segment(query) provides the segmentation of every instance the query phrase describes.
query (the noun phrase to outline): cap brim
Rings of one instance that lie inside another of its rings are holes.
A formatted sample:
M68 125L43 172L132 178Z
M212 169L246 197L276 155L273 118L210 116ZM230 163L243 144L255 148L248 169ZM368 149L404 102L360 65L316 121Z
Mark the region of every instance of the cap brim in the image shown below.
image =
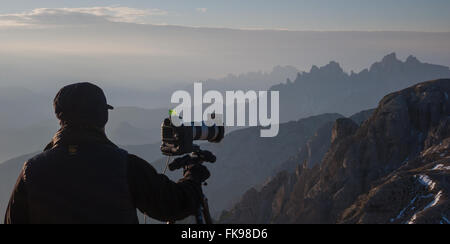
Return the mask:
M110 105L107 105L107 109L110 110L114 110L114 107Z

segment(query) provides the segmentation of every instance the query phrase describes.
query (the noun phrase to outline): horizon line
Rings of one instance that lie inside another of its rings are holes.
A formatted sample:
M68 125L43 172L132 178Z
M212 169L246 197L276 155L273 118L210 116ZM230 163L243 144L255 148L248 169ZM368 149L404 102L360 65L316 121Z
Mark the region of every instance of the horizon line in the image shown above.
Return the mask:
M0 29L30 29L62 27L71 27L93 25L105 25L110 24L131 25L161 27L184 28L196 29L215 30L242 31L252 31L259 32L257 31L265 32L263 31L272 32L305 32L328 33L419 33L442 34L450 34L450 30L431 31L427 30L385 30L381 29L377 30L369 30L347 29L336 30L330 29L329 30L325 29L313 30L315 29L294 29L279 27L280 28L250 27L237 27L215 26L199 26L191 25L171 24L145 23L127 22L113 21L109 21L102 24L90 24L60 25L62 26L54 25L0 25Z

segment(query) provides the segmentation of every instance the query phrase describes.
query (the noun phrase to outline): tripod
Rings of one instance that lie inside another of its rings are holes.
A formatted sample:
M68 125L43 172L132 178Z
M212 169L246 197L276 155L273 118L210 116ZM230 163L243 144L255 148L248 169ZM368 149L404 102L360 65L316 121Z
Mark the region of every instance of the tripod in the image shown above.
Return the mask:
M216 163L216 156L209 151L201 150L198 145L194 145L194 149L192 153L183 157L175 159L172 163L168 164L169 171L174 171L182 168L186 168L191 165L200 164L207 162L212 163ZM209 208L208 200L205 196L202 190L202 202L197 211L195 218L197 224L213 224ZM203 186L206 186L208 184L205 182L203 182ZM173 222L168 224L174 224Z

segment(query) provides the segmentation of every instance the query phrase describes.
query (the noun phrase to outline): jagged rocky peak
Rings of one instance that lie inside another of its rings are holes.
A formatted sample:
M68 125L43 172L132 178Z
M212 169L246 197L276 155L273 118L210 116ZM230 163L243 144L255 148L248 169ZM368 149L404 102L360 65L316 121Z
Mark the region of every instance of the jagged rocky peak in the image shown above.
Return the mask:
M421 62L414 56L410 55L406 60L406 63L409 64L420 64Z
M335 61L331 61L328 65L324 66L325 69L327 69L338 72L343 72L343 70L339 63Z
M392 70L402 65L403 63L402 61L398 59L396 53L392 53L388 55L387 55L379 62L374 63L371 67L369 71L374 72L389 69L387 70Z
M334 125L332 130L331 143L333 144L341 140L354 134L358 128L359 127L352 119L348 118L339 118L341 119L337 119Z
M318 66L314 65L312 67L310 73L312 74L321 72L321 73L340 74L344 73L344 71L339 63L334 61L331 61L330 63L326 65L319 68Z
M313 65L310 71L311 74L316 73L320 71L319 67L315 65Z
M401 61L397 58L397 54L395 52L390 54L389 54L384 57L381 62L387 64L396 63Z

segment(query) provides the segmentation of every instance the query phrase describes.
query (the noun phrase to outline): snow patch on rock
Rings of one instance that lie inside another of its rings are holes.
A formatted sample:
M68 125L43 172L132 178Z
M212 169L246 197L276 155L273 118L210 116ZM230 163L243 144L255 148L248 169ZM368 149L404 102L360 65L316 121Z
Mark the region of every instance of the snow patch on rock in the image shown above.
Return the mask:
M439 164L435 166L432 170L450 170L450 166L444 166L443 164Z
M417 218L417 215L422 212L437 205L442 195L442 191L440 191L434 198L432 202L427 205L423 210L416 213L413 216L408 223L409 224L414 224Z
M419 182L423 185L428 187L430 189L428 190L433 190L435 188L436 184L436 183L431 180L427 175L420 175L418 179Z

